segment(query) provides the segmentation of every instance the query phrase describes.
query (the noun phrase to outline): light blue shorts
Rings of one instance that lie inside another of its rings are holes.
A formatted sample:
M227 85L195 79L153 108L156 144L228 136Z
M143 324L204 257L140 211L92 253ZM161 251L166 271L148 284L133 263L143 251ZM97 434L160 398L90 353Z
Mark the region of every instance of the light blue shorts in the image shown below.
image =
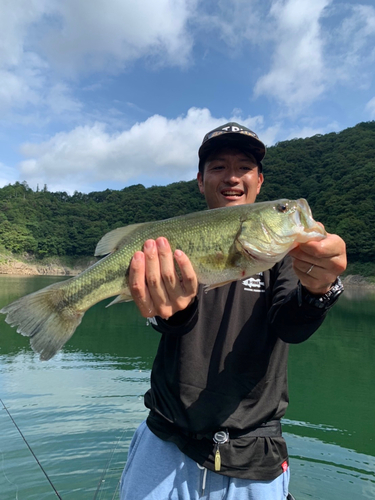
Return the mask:
M120 500L285 500L288 494L289 476L289 468L277 478L271 481L257 481L233 478L215 473L200 466L181 452L175 444L161 440L150 431L144 421L136 431L130 446L127 463L123 472L120 484Z

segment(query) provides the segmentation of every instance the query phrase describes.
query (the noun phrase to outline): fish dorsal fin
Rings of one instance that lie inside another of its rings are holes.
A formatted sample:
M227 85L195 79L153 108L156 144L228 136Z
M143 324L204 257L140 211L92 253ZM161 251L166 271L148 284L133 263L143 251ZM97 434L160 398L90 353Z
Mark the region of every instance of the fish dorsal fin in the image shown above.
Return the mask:
M95 256L107 255L116 251L121 248L124 244L123 240L128 237L137 229L146 223L140 223L138 224L134 224L123 227L121 227L111 231L104 235L98 243L95 250Z

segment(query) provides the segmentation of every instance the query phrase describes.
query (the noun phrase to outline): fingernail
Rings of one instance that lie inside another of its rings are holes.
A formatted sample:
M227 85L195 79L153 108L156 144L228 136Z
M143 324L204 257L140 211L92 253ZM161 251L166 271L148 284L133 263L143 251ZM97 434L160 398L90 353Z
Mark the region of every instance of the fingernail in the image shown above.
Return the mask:
M183 253L181 250L177 249L175 251L175 255L176 257L180 257L184 254Z
M143 255L142 256L142 252L136 252L133 256L133 260L134 260L138 261L142 259Z
M144 248L149 249L155 248L154 247L155 243L154 240L147 240L144 244Z
M166 238L164 237L159 237L156 241L156 245L160 248L164 248L168 247L168 243Z

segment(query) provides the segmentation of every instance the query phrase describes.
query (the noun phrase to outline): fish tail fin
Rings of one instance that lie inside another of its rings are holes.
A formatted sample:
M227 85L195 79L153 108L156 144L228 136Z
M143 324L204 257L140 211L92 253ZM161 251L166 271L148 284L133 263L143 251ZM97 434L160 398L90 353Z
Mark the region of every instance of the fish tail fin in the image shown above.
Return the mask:
M30 337L30 344L33 350L40 355L40 360L48 360L54 356L71 337L82 319L84 312L76 310L72 307L66 304L64 300L65 294L62 288L65 283L57 283L38 291L23 297L2 308L0 313L7 315L5 321L10 325L17 328L17 332L25 336Z

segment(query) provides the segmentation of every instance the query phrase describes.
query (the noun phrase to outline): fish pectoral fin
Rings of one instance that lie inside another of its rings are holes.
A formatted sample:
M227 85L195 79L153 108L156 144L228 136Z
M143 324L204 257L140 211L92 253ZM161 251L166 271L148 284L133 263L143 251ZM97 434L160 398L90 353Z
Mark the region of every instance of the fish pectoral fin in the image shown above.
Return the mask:
M204 291L207 292L214 289L228 284L231 283L237 280L229 280L220 283L216 283L209 285L205 285L204 287Z
M98 243L95 250L95 256L107 255L114 252L123 247L126 242L126 238L130 236L135 230L147 223L141 223L139 224L134 224L123 227L121 227L111 231L104 235Z
M113 301L109 303L106 307L109 307L115 304L125 302L129 302L133 300L133 299L129 291L125 292L124 292L116 297Z

